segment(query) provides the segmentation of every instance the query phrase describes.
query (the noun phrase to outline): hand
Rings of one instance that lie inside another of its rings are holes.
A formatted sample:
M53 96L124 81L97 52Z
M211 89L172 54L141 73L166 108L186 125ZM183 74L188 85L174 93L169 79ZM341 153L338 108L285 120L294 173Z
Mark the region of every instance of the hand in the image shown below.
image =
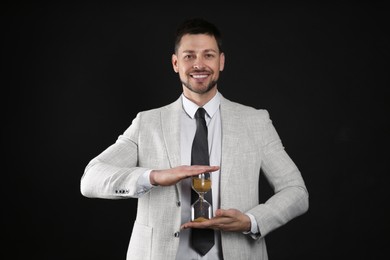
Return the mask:
M179 166L174 168L163 170L152 170L150 174L150 181L152 185L168 186L173 185L183 179L198 175L202 173L215 171L219 169L219 166L191 165L193 166Z
M182 229L193 228L208 228L216 230L226 231L245 232L250 231L251 227L251 223L250 219L247 215L236 209L227 209L229 210L218 209L215 214L215 217L209 220L206 220L202 222L187 222L181 226Z

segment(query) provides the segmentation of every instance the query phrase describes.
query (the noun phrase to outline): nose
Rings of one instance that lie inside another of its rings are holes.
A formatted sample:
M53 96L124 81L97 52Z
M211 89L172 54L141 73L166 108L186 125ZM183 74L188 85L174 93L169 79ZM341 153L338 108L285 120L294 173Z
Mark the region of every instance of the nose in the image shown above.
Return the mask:
M203 69L205 66L203 62L202 58L199 58L199 57L194 61L193 68L196 69Z

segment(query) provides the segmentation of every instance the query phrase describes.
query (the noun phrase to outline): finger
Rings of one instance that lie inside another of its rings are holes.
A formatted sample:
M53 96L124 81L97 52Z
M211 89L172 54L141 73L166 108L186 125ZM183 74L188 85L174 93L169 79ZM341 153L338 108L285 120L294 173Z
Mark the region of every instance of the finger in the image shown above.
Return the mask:
M208 172L209 173L213 172L219 169L219 166L208 166L195 165L191 166L187 174L188 177L195 176L204 173Z
M190 167L194 170L199 172L200 170L201 174L203 172L212 172L217 170L221 167L217 166L214 166L202 165L193 165Z
M213 172L218 170L221 168L218 166L209 166L208 169L209 167L208 172Z
M216 217L200 222L194 222L196 221L188 222L186 223L181 226L182 229L193 228L202 228L221 229L222 226L228 225L232 222L231 218L221 217Z
M196 228L209 228L209 225L205 224L204 222L207 222L205 221L203 222L189 222L186 223L181 226L181 229Z
M212 222L206 223L188 222L190 223L183 224L181 227L181 229L195 228L198 229L206 229L221 230L228 231L234 229L230 226L233 224L229 223L225 224L226 223L214 223Z
M224 214L225 210L221 209L217 209L215 213L215 216L218 217L222 217Z
M220 219L213 218L211 219L200 222L193 221L189 222L186 223L181 226L182 229L193 228L212 228L215 226L219 225L221 221Z
M217 217L232 217L234 213L232 210L217 209L215 215Z
M235 209L226 209L228 210L221 209L217 209L215 215L217 217L226 217L228 218L237 217L238 214L241 213L241 212Z

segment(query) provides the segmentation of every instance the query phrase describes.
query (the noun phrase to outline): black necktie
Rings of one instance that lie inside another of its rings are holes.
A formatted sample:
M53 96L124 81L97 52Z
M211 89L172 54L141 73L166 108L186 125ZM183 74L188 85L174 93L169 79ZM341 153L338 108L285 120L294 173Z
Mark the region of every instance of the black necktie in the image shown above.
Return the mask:
M202 108L199 108L195 114L197 130L196 131L192 147L191 158L191 165L209 165L209 156L207 136L207 127L205 119L205 115L206 111ZM193 228L191 232L191 245L200 255L204 255L213 247L214 243L214 230L210 229L197 229ZM198 198L198 194L191 188L191 203L194 203ZM205 198L212 206L212 192L211 190L205 194Z

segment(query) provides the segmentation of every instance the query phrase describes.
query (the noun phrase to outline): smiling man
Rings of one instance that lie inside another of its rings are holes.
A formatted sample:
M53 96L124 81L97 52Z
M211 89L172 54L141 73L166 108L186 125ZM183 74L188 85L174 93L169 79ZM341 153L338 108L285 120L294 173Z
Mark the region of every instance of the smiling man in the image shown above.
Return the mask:
M172 57L173 70L179 74L183 92L176 101L163 107L140 112L125 132L118 137L117 141L89 162L81 179L81 192L85 197L111 199L138 198L138 207L127 255L128 260L163 259L215 259L219 260L256 259L268 259L265 241L266 235L308 210L308 193L301 173L286 152L266 110L246 106L226 99L218 89L218 78L224 68L225 60L220 33L216 26L206 20L195 18L183 22L177 30L174 53ZM204 173L210 174L212 182L207 201L212 205L212 216L201 222L191 220L191 206L194 197L191 186L191 179ZM264 203L259 203L259 181L261 169L274 190L274 194ZM203 157L200 161L194 158ZM198 143L198 138L204 138Z

